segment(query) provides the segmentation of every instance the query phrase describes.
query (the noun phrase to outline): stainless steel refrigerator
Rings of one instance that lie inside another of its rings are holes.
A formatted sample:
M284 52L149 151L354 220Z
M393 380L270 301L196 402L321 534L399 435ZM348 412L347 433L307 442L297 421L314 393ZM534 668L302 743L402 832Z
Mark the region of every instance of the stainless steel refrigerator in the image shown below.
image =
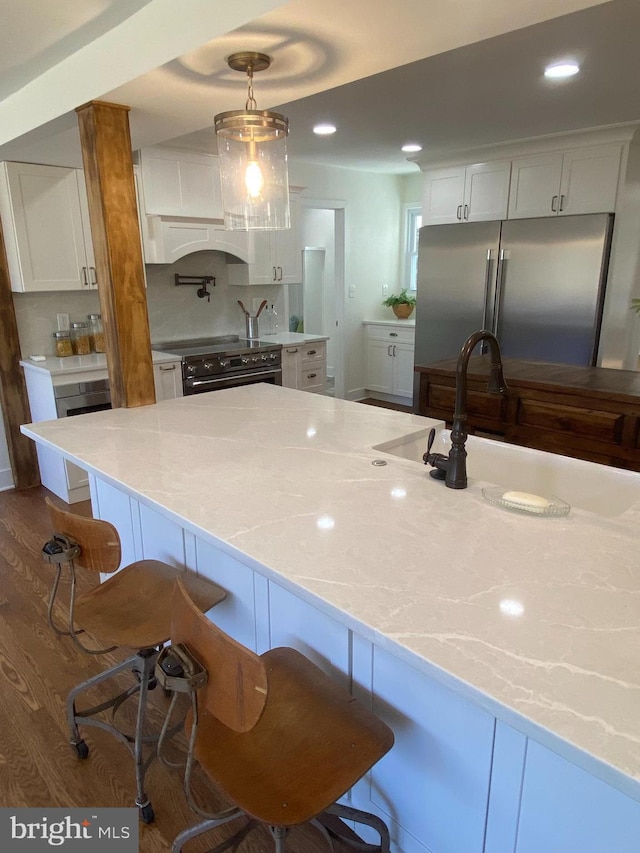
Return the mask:
M482 327L494 332L506 357L581 365L596 365L605 285L609 258L613 217L607 214L573 216L429 226L420 229L417 291L415 364L422 365L457 356L468 335Z

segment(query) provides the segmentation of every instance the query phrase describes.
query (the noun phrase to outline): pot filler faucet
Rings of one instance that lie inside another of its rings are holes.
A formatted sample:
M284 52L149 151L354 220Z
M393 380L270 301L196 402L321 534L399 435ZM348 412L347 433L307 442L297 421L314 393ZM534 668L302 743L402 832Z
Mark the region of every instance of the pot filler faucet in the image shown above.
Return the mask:
M495 335L485 330L481 330L472 334L464 344L459 354L456 371L456 387L455 406L451 437L451 449L448 455L430 452L435 436L435 429L431 430L428 441L427 451L423 457L424 463L433 466L434 470L429 473L436 479L444 479L446 487L456 489L467 488L466 459L467 455L465 445L468 433L466 428L467 414L467 376L469 359L476 345L484 340L489 346L491 360L488 387L489 392L505 395L508 391L508 387L504 379L500 347Z

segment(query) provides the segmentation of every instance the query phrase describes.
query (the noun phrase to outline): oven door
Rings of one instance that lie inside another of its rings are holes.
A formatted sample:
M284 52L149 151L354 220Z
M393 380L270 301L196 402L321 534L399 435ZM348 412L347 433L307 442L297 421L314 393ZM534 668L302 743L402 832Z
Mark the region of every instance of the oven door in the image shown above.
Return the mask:
M264 382L277 385L282 385L282 372L280 368L270 368L265 370L258 370L247 373L207 378L186 379L183 386L184 396L191 395Z
M96 380L91 382L77 383L54 387L54 394L57 414L59 418L112 409L108 380Z

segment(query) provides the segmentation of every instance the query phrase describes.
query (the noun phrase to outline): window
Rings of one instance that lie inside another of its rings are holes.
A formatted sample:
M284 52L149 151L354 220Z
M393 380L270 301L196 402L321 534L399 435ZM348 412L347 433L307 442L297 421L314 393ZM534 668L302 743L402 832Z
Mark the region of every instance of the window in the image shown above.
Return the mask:
M418 206L405 205L405 232L404 273L404 286L409 290L417 290L417 275L418 253L419 230L422 225L422 208Z

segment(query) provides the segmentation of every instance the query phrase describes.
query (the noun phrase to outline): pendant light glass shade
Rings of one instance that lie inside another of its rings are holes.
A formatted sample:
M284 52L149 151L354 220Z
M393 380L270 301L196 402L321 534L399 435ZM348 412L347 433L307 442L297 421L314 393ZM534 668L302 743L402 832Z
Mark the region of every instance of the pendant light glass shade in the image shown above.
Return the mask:
M290 228L289 195L286 139L288 132L288 119L281 114L257 110L252 87L253 71L267 68L271 60L265 54L246 53L229 56L229 65L236 70L246 70L249 82L249 94L245 109L215 115L214 124L217 139L225 230L280 230Z

